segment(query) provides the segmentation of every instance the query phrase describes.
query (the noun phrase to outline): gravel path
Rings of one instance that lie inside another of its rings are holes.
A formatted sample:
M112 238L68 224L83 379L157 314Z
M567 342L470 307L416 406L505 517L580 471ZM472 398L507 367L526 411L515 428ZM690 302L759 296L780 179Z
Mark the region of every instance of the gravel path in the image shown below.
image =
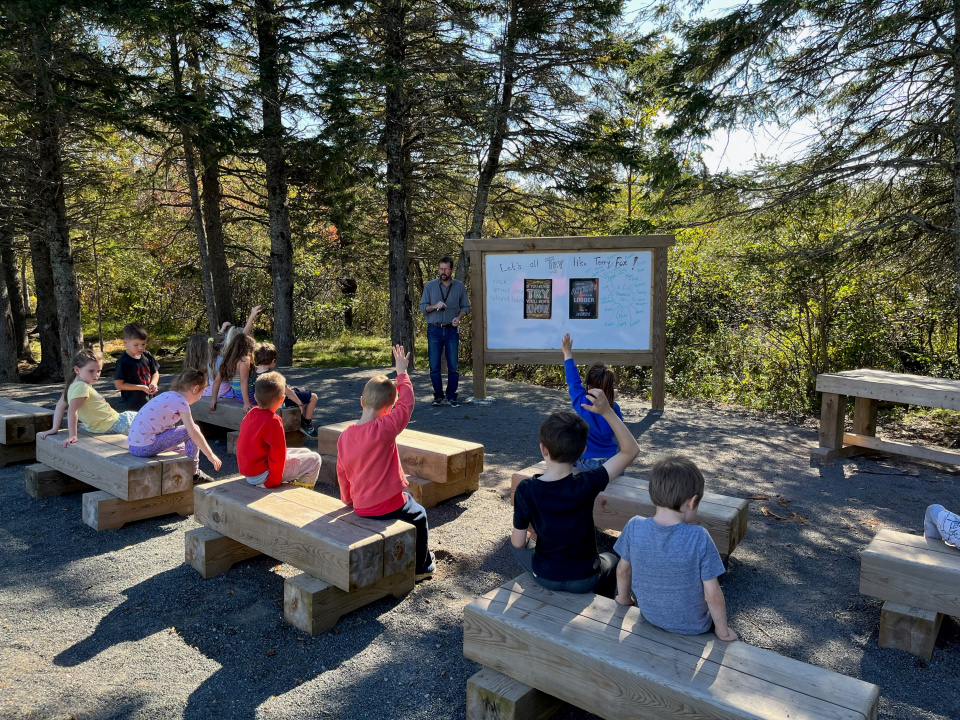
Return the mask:
M79 495L35 500L24 493L21 465L0 470L0 718L103 720L110 718L464 718L465 680L480 667L462 657L462 606L519 572L508 551L510 473L537 458L536 430L545 412L566 406L565 392L517 383L488 380L489 403L431 408L428 375L413 373L419 401L410 427L483 442L486 464L479 493L452 499L429 511L431 543L439 558L437 574L402 600L383 599L343 618L333 631L311 638L282 620L282 580L296 571L263 557L241 563L225 574L206 581L183 562L184 532L198 526L192 518L164 517L97 534L81 522ZM645 403L621 399L625 422L640 439L641 453L633 470L643 474L659 456L677 451L691 455L706 474L708 490L741 497L767 496L750 502L749 530L721 579L733 628L745 642L879 685L881 718L960 719L960 620L946 618L931 661L876 645L881 603L858 593L859 554L879 527L918 533L928 503L960 506L960 482L954 471L894 460L852 460L811 469L807 456L817 437L812 429L669 401L664 415L650 414ZM323 424L359 417L359 392L372 370L331 369L289 371L289 381L315 388L323 399L317 417ZM4 385L2 394L33 402L53 402L59 387ZM222 440L214 446L225 462L219 475L237 472ZM571 707L554 717L568 719L593 717ZM612 545L613 535L600 533L602 550ZM116 397L108 380L99 386L108 397ZM472 392L467 376L462 397Z

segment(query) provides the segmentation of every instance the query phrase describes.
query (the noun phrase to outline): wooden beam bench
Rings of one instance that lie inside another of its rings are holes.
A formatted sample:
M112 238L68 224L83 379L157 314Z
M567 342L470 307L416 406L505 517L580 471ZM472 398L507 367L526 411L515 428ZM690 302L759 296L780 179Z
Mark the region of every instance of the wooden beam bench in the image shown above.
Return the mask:
M96 530L118 529L128 522L174 513L185 516L193 513L193 463L191 459L174 452L165 452L150 458L138 458L129 453L125 435L93 435L80 430L77 443L63 447L64 435L59 433L36 442L38 463L26 475L26 492L39 496L39 476L44 476L43 490L44 496L76 491L78 481L98 490L84 494L82 501L82 520ZM57 471L59 475L51 475L48 470Z
M33 404L25 403L6 398L0 397L0 467L35 459L36 434L51 429L53 420L53 411Z
M232 399L222 399L218 401L216 410L211 412L209 408L209 398L205 396L191 406L191 414L195 422L207 426L238 431L244 416L243 405ZM283 423L285 432L289 433L300 430L301 413L298 407L286 408L281 407L277 412Z
M838 458L873 452L884 452L929 461L951 464L960 464L960 452L915 444L883 440L876 437L877 404L881 401L960 411L960 380L920 376L867 369L817 375L816 390L821 393L821 415L819 431L819 446L811 450L811 464L826 463ZM846 405L848 397L855 397L852 433L845 431Z
M650 517L656 512L656 507L649 498L649 481L627 476L621 476L611 480L605 490L597 498L594 508L594 521L597 528L620 531L633 516ZM699 507L695 523L704 527L712 538L724 563L744 538L747 531L749 505L748 500L710 493L705 493ZM545 471L545 463L541 462L513 474L511 480L511 505L516 487L523 479Z
M194 487L195 518L206 527L186 533L185 560L207 578L228 570L235 562L263 553L300 570L301 574L284 581L284 618L296 627L312 635L333 627L342 615L386 596L401 597L414 588L416 528L406 522L363 519L338 500L292 484L269 489L249 485L242 476Z
M960 550L946 545L943 541L884 529L879 531L861 555L860 593L884 600L879 631L879 646L898 648L930 660L944 615L960 617Z
M406 489L414 499L426 508L430 508L441 502L461 494L479 490L479 477L483 470L483 444L419 432L407 428L396 438L402 468L410 484ZM320 481L336 484L336 443L344 429L351 426L353 421L318 427L318 450L324 458Z
M878 715L879 687L739 642L723 643L712 634L685 636L667 632L646 623L637 607L624 608L601 596L550 592L540 587L527 573L476 599L464 609L464 656L510 679L499 683L510 695L498 704L496 677L482 682L483 692L468 693L467 717L517 720L546 717L551 711L544 697L524 695L524 686L610 720L637 718L701 718L795 720L874 720Z
M305 434L298 429L294 431L287 431L285 434L287 447L303 447ZM226 438L227 454L236 455L236 446L239 436L239 430L231 431L226 434Z

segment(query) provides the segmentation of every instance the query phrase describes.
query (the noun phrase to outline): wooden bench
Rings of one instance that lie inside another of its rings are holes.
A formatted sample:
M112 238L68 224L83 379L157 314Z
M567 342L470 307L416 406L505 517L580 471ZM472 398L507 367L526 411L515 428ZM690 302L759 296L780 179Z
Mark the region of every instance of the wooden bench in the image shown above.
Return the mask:
M195 518L206 527L186 532L185 561L207 578L226 571L236 562L263 553L299 569L303 573L284 581L284 618L311 636L331 628L342 615L388 595L400 598L414 587L416 529L406 522L365 519L337 500L305 488L287 485L269 489L249 485L242 476L194 487Z
M219 399L216 410L211 412L209 408L209 397L204 397L191 406L191 414L194 421L203 425L238 431L244 416L242 404L232 399ZM283 422L284 430L288 433L300 430L301 413L298 407L292 408L280 408L277 412Z
M77 490L76 480L99 490L86 493L82 500L82 516L85 523L97 530L118 529L128 522L174 513L185 517L193 512L193 460L175 452L165 452L150 458L138 458L129 453L125 435L94 435L80 430L77 443L63 448L64 432L36 442L38 466L31 466L31 471L26 474L26 488L28 493L38 496L37 477L49 470L59 471L61 478L48 473L44 475L44 496L67 493Z
M656 507L649 498L649 481L626 476L621 476L611 480L605 490L597 498L594 508L594 521L597 528L620 531L633 516L650 517L656 512ZM748 500L710 493L705 493L699 507L695 523L704 527L712 538L724 563L744 538L747 531L749 505ZM511 480L511 505L516 487L523 479L544 472L546 465L542 462L513 474Z
M483 470L483 444L425 433L406 428L397 438L397 445L402 467L410 484L406 489L414 499L426 508L434 507L438 503L464 493L474 492L479 489L479 477ZM343 422L318 428L318 451L324 456L320 481L336 484L336 443L344 429L355 423Z
M528 573L482 596L464 608L464 656L508 677L497 685L489 680L481 682L483 692L468 693L467 718L545 718L551 711L541 694L524 698L523 685L610 720L634 718L759 718L803 720L872 720L878 716L879 687L739 642L723 643L712 634L685 636L667 632L646 623L637 607L625 608L602 596L550 592L539 587ZM498 689L506 690L503 704L497 702Z
M285 433L287 447L303 447L305 435L299 429L294 431L289 431ZM239 430L228 432L226 436L227 454L236 455L236 446L239 436Z
M52 428L53 411L31 404L0 397L0 468L17 462L31 461L35 459L36 434Z
M885 600L880 616L879 647L894 647L930 659L944 615L960 617L960 549L951 547L939 540L884 529L879 531L861 555L860 593Z
M884 401L960 411L960 380L927 377L867 369L859 369L835 373L817 375L816 390L821 393L821 415L819 433L819 446L811 451L811 463L826 463L838 458L877 451L930 461L960 465L960 452L908 443L883 440L876 437L876 421L878 401ZM855 397L853 424L853 432L845 432L845 421L847 397Z

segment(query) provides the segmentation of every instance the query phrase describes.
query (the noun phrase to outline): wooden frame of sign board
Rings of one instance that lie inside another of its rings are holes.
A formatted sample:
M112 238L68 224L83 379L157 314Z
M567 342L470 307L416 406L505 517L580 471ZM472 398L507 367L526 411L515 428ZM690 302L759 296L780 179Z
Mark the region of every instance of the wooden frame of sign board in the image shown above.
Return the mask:
M568 255L619 251L651 254L650 279L650 329L648 347L629 349L578 348L574 338L574 355L579 364L602 362L612 365L633 365L653 368L651 403L654 410L663 410L665 397L664 384L667 276L667 249L675 244L674 235L633 235L536 238L489 238L464 240L464 247L470 258L471 300L473 336L473 370L474 396L479 399L486 398L486 365L521 364L558 364L562 361L557 337L557 348L543 349L488 347L486 255L517 255L519 260L526 254L553 253Z

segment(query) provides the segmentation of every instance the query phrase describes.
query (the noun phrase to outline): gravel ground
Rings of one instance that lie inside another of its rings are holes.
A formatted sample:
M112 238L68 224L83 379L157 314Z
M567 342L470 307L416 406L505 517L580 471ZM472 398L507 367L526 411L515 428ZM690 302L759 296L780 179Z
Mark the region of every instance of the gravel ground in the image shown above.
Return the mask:
M205 581L183 561L184 532L198 526L192 518L162 517L99 533L81 523L79 495L37 500L25 495L20 465L0 470L0 559L0 718L110 719L115 718L464 718L466 681L479 667L462 656L462 606L519 572L508 551L510 473L537 459L536 429L545 412L566 406L565 392L517 383L488 380L490 402L432 409L428 375L413 373L419 396L411 427L484 443L486 468L477 494L452 499L429 511L431 543L439 558L437 574L401 600L383 599L343 618L333 631L311 638L282 621L282 585L295 570L263 557L240 563L226 574ZM661 417L640 401L621 400L625 422L640 439L641 453L632 470L643 474L658 457L678 451L691 455L706 473L708 490L751 499L748 532L721 579L732 626L745 642L879 685L881 718L960 719L960 621L946 618L931 661L877 645L880 602L858 594L859 554L880 527L919 533L926 504L960 505L960 481L953 470L892 459L856 459L811 469L807 456L817 432L783 423L671 401ZM324 424L359 417L359 393L371 369L304 369L286 373L292 383L314 387L323 399L317 419ZM56 400L57 386L4 386L2 394L37 403ZM213 446L225 461L220 476L237 471L222 439ZM593 717L571 707L554 717L568 719ZM615 534L599 533L602 550L611 547ZM99 383L106 397L115 398L110 380ZM468 376L461 397L471 396Z

